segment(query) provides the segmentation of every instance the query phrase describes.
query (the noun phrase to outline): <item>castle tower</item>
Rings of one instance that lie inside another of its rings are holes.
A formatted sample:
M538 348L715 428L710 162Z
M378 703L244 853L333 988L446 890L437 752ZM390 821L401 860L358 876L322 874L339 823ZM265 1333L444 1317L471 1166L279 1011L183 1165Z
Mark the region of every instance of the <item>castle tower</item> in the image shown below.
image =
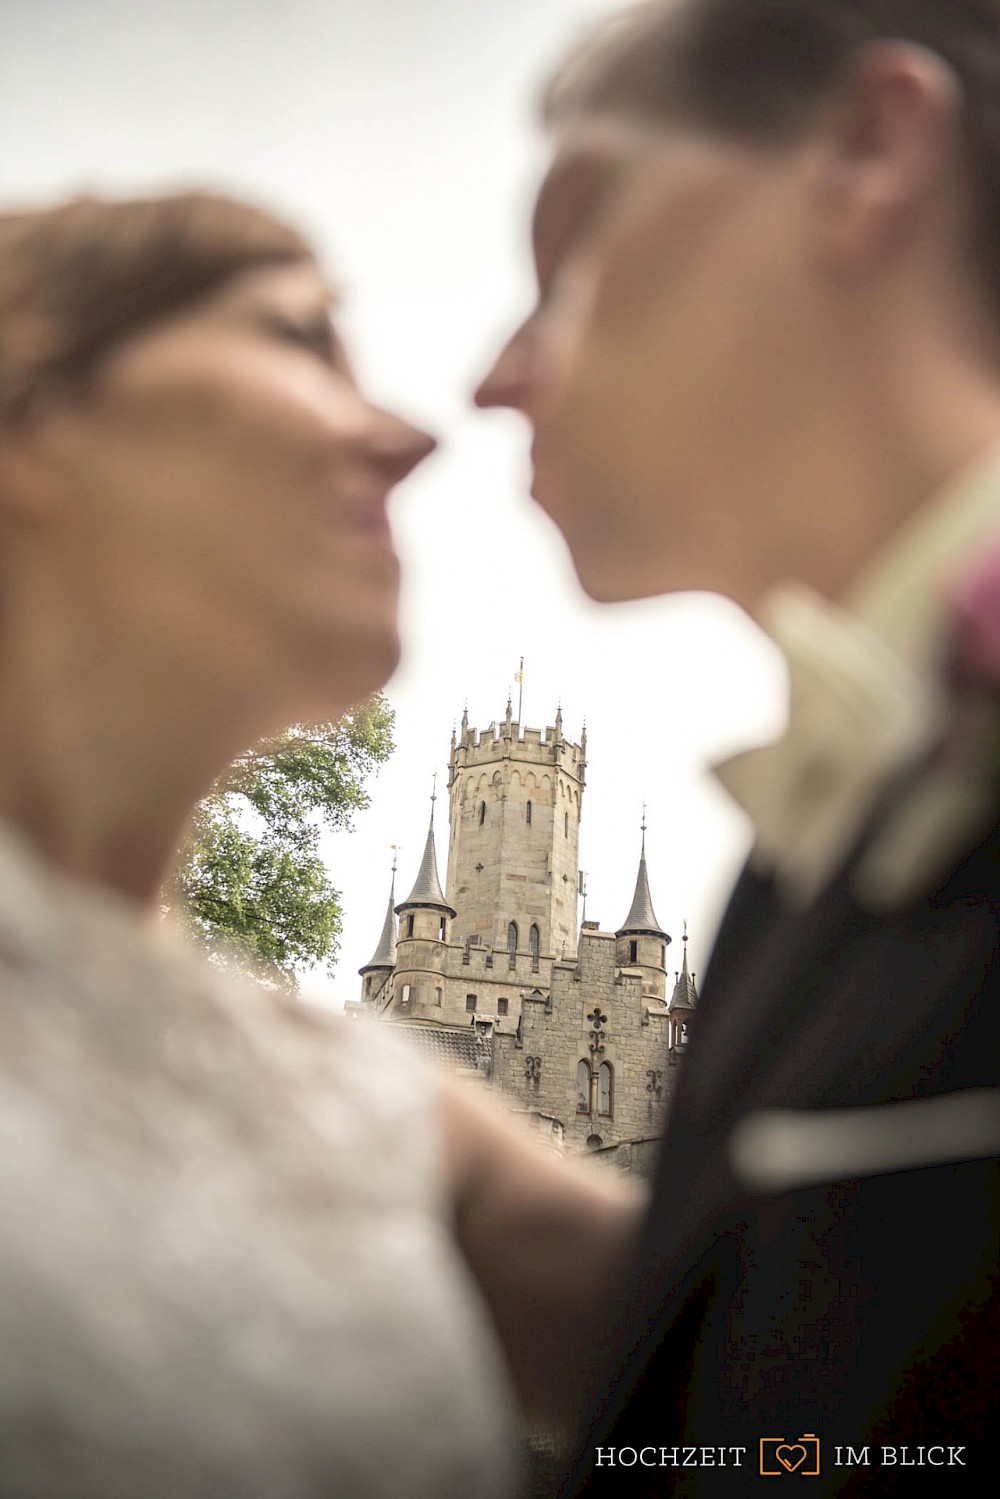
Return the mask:
M682 1049L687 1040L687 1025L698 1003L698 995L694 976L689 972L687 943L689 938L685 921L683 935L683 955L682 970L676 974L676 982L668 1006L670 1021L670 1046L672 1051Z
M572 955L576 949L580 810L585 781L585 737L578 746L564 738L561 709L546 730L524 728L513 719L510 699L503 722L481 731L469 727L467 714L463 715L460 738L453 740L449 766L450 826L447 881L448 896L461 915L452 924L452 941L508 954L510 968L517 953L528 956L535 971L541 959Z
M652 906L646 865L645 844L646 821L643 809L641 852L633 900L623 926L616 931L616 962L619 967L640 969L642 977L642 993L650 997L666 1001L666 946L672 941L659 924Z
M393 1003L393 1014L414 1019L438 1020L442 1016L443 980L450 923L457 915L442 893L438 872L434 830L436 791L432 792L430 822L424 852L414 885L408 897L394 908L401 919L396 941L396 962Z
M396 861L394 856L387 909L380 937L373 956L359 971L362 981L362 1003L373 1004L395 966L397 957L396 940L396 919L394 910Z

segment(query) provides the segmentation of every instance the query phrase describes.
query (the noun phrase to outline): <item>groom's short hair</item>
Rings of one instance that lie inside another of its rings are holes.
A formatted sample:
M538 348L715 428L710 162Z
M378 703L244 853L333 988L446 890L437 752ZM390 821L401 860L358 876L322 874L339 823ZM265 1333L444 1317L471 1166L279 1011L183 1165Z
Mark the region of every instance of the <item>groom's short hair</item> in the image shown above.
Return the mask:
M858 47L883 39L908 41L934 52L950 66L962 90L964 143L977 258L995 300L1000 306L1000 0L643 0L607 18L577 47L550 82L543 107L550 124L576 113L620 113L655 121L683 120L736 136L764 141L794 138Z

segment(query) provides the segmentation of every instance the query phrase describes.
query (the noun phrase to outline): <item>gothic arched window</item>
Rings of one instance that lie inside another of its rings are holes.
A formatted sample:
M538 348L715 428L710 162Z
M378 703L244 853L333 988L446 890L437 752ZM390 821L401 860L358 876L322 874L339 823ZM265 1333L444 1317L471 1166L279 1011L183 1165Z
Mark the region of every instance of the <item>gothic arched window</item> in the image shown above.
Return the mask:
M532 804L529 799L526 804L526 822L530 827L532 820Z
M510 922L507 931L507 945L510 968L514 968L516 963L516 957L518 942L518 929L515 922Z
M611 1116L613 1111L613 1070L610 1063L605 1062L600 1065L598 1076L598 1113L605 1116Z
M539 962L540 946L540 933L537 924L532 924L529 934L529 946L532 962L533 969L537 970Z
M481 826L484 824L486 815L486 805L485 801L482 801L479 810L479 825Z
M577 1084L577 1113L590 1113L591 1082L592 1076L590 1065L586 1060L581 1060L578 1064L576 1076Z
M568 838L569 834L569 815L567 811L564 815L564 836Z

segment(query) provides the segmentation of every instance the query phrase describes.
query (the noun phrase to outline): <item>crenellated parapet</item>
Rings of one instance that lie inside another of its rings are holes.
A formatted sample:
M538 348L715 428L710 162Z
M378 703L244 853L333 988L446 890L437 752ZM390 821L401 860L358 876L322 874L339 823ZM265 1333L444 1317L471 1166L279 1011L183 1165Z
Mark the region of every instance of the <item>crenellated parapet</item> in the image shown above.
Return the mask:
M508 953L537 965L575 948L579 875L579 832L586 767L583 746L565 738L560 709L554 723L538 730L514 720L509 702L506 717L478 730L463 716L461 732L453 741L448 777L449 802L448 897L460 914L454 928L457 940L478 939L493 950L499 963Z

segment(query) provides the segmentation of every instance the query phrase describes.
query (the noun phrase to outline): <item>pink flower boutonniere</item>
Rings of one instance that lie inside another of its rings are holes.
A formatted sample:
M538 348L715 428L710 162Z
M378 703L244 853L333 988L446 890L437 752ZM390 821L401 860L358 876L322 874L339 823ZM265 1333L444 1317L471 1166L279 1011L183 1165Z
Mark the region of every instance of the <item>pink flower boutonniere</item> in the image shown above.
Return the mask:
M944 661L946 681L951 688L963 694L969 692L1000 693L1000 543L992 546L958 577L951 593L952 630Z

